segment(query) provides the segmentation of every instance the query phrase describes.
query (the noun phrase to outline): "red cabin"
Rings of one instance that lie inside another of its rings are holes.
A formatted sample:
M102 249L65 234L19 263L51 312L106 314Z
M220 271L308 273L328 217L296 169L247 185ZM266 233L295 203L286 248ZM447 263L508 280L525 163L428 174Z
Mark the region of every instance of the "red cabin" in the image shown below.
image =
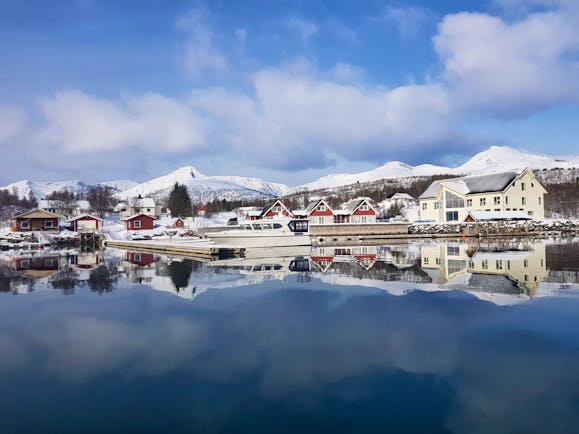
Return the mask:
M185 221L181 218L177 218L175 221L174 226L177 227L181 228L185 226Z
M150 253L146 253L127 251L125 257L127 261L132 263L141 267L145 267L155 262L155 256Z
M12 219L14 222L14 230L19 232L22 231L59 231L59 221L61 217L57 214L47 211L39 209L34 209L16 216Z
M138 214L122 219L125 223L126 230L150 230L154 228L154 222L155 218L145 214Z
M72 224L72 231L85 231L98 230L102 224L102 219L96 217L89 214L82 214L78 216L70 219L67 221Z

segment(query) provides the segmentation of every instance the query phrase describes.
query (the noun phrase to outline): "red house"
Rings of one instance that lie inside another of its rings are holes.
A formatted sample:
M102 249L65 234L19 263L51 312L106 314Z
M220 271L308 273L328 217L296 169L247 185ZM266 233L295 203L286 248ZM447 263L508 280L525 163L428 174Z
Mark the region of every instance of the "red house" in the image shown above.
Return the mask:
M181 218L177 218L174 223L174 226L177 227L181 228L185 226L185 221Z
M349 216L349 223L376 223L377 210L373 206L369 198L356 198L347 203L340 214L345 216L345 217Z
M15 258L12 262L12 269L22 275L31 278L39 278L48 277L59 271L59 257L55 255L51 256L45 256L22 258L24 257Z
M149 230L154 228L154 218L148 215L144 214L137 214L132 216L131 216L124 219L126 230Z
M39 209L34 209L18 215L13 218L15 231L59 231L59 221L61 216L52 212Z
M260 215L260 218L266 218L287 217L292 217L292 213L288 209L280 200L275 200L265 205Z
M309 203L305 211L305 215L308 220L310 225L325 224L330 224L334 223L334 213L332 209L323 199L318 199L320 200L313 201Z
M99 218L89 214L83 214L72 218L67 221L72 224L72 231L85 231L98 230L101 225L103 220Z
M150 253L146 253L127 251L125 258L128 262L132 263L141 267L145 267L155 262L155 256Z

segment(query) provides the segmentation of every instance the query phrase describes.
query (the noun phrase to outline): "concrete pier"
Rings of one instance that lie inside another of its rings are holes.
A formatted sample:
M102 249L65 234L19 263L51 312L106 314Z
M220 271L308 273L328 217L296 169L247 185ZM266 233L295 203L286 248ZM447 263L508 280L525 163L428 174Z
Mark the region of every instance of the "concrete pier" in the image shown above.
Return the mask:
M237 257L243 257L245 253L245 249L240 247L215 245L207 243L177 243L153 241L105 240L103 244L107 247L146 252L156 253L195 259L210 260L225 259Z

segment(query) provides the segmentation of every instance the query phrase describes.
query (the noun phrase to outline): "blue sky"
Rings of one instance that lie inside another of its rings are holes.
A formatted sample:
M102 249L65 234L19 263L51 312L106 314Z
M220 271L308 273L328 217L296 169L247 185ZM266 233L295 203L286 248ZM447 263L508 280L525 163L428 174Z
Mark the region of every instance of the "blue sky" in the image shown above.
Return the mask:
M558 155L577 154L579 130L579 8L573 0L500 0L483 2L319 1L268 2L260 1L115 1L93 0L47 1L4 0L0 1L0 145L4 157L0 181L1 185L21 179L56 180L79 178L90 182L130 178L141 181L189 164L210 175L230 174L250 176L296 185L329 173L366 171L393 159L412 163L457 164L492 144L505 144L519 149Z

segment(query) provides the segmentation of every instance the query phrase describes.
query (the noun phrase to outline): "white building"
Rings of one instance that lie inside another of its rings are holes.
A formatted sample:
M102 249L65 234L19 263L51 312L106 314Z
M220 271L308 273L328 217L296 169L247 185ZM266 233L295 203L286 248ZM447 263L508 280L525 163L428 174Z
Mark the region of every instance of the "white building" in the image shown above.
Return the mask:
M420 220L429 220L439 222L463 222L470 211L524 211L534 219L544 219L544 196L547 192L537 180L532 172L526 168L520 171L511 171L477 175L434 181L419 198L420 204Z
M114 208L114 212L119 214L120 218L123 219L139 214L144 214L159 220L161 217L162 206L156 205L153 198L144 198L140 197L129 198L127 201L118 203Z

